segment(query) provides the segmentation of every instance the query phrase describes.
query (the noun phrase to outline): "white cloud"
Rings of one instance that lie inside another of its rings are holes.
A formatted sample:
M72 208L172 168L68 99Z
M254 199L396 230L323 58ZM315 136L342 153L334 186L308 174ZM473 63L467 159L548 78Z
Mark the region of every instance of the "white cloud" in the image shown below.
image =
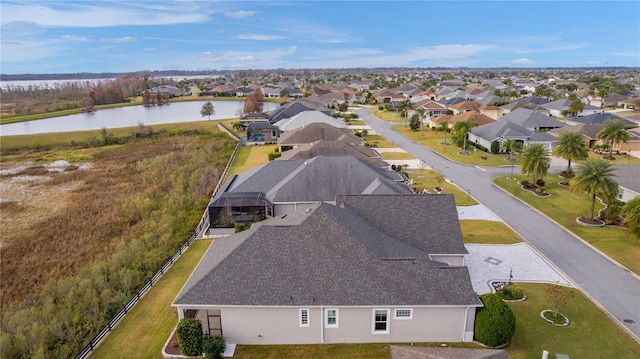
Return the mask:
M236 36L236 39L243 40L266 41L268 41L285 39L286 37L281 36L267 35L255 34L251 34L249 35L240 35Z
M532 60L527 58L518 58L520 59L516 59L509 61L509 63L523 65L530 65L535 64L535 61Z
M260 12L256 11L250 11L240 10L238 11L227 11L223 14L227 17L235 19L240 19L253 16L254 15Z
M614 56L629 57L640 57L640 55L638 52L628 51L626 52L617 52L613 53Z
M143 51L154 51L157 49L155 48L144 48Z
M209 17L206 13L197 9L186 9L177 3L171 7L155 9L143 8L125 3L117 3L117 6L100 6L89 3L66 3L61 6L55 2L51 2L46 5L30 3L20 4L14 3L2 5L3 20L8 19L12 22L26 22L47 27L84 27L88 28L131 25L162 25L205 22Z
M126 36L128 37L114 38L106 38L101 39L102 42L111 43L123 43L136 42L137 40L133 37Z

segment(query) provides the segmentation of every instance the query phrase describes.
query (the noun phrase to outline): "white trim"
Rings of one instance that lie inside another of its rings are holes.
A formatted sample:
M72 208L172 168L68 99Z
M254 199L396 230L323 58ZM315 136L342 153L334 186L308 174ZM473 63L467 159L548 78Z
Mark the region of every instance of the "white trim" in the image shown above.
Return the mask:
M412 320L413 318L413 308L395 308L394 311L394 320ZM407 316L398 316L398 311L409 311L409 315Z
M309 308L300 308L299 311L299 326L302 327L309 327L310 325L310 313ZM303 318L303 312L306 312L306 323L304 323Z
M372 311L372 334L389 334L390 330L390 316L391 312L389 308L373 308ZM376 330L376 312L378 312L379 311L384 311L386 314L385 326L385 330Z
M325 314L325 320L324 324L325 328L339 328L339 309L337 308L327 308L324 310ZM335 312L335 323L330 325L329 321L330 317L329 312L331 311Z
M209 309L232 308L295 308L299 308L298 306L280 305L218 305L214 304L208 305L198 304L194 305L186 304L171 304L171 306L176 308L181 307L185 309ZM468 305L416 305L412 308L456 308L477 307L483 307L483 304L476 304L472 305L466 304ZM372 308L372 305L353 305L351 306L342 306L339 308ZM316 306L309 306L309 308L325 308L321 304ZM388 305L393 306L393 303ZM331 307L332 309L337 307Z

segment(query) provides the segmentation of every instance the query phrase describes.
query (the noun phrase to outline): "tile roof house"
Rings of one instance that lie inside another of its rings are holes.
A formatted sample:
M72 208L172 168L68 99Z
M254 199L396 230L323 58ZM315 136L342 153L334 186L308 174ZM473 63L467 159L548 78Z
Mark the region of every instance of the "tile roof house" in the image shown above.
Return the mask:
M208 205L210 228L233 228L236 222L255 222L267 218L285 214L305 204L319 202L333 202L337 195L356 194L402 194L413 193L407 182L407 178L398 173L349 155L340 156L319 156L309 159L272 161L240 174L231 176Z
M473 289L467 268L459 265L448 265L433 258L433 253L466 254L459 232L460 227L453 197L449 195L411 195L402 196L347 196L336 199L337 206L325 203L307 204L294 211L255 224L248 230L214 241L173 302L179 318L192 317L202 320L204 334L223 336L228 343L249 345L396 342L460 342L472 340L476 308L483 306ZM411 226L399 225L394 221L404 216ZM424 214L420 216L406 216L407 211ZM402 208L401 212L393 213L386 208Z

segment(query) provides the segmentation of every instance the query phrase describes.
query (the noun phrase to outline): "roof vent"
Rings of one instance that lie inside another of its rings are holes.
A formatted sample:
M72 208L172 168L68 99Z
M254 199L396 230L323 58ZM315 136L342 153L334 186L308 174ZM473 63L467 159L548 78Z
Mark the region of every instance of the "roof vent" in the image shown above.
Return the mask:
M306 209L306 213L308 213L313 209L310 207Z

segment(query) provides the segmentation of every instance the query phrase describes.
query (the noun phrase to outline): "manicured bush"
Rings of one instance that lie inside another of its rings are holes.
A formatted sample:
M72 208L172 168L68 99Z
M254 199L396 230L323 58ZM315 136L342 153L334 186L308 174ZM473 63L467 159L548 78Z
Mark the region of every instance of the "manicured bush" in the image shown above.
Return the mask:
M178 341L182 355L189 356L201 356L202 354L203 338L202 325L199 320L192 318L185 318L180 320L177 327L177 333Z
M205 355L206 359L223 359L222 353L223 354L226 348L226 342L223 338L218 336L216 336L209 338L205 339L203 343L203 351Z
M516 325L515 316L511 310L496 293L488 293L479 297L485 306L478 310L476 316L474 335L476 340L483 344L491 347L495 347L507 344L515 333Z
M280 153L269 153L268 156L269 161L275 160L277 158L281 157L282 154Z
M491 153L496 154L500 151L500 143L497 141L492 141L491 143L491 147L490 149Z
M524 291L521 287L516 284L511 284L509 285L505 285L500 293L502 298L508 300L515 300L524 298L525 293L524 292Z

